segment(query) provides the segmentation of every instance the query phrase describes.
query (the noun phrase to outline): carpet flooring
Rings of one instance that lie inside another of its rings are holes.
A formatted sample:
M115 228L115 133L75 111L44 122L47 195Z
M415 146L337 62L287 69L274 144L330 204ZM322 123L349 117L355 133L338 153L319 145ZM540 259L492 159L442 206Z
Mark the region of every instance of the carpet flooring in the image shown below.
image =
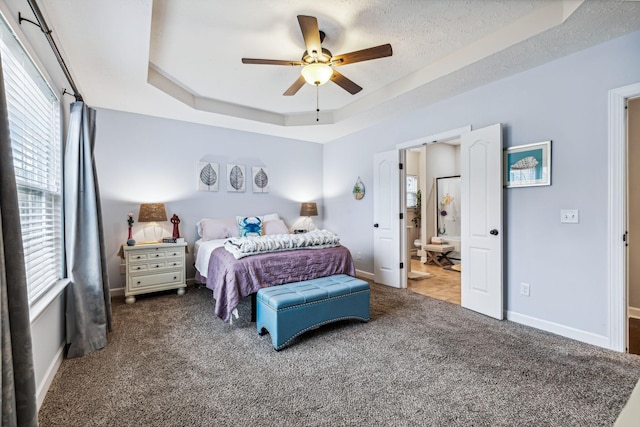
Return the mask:
M241 319L230 326L214 316L212 294L208 289L190 289L182 298L173 292L140 297L133 306L114 299L114 331L110 334L108 347L80 359L63 360L39 413L40 426L524 426L611 426L640 376L640 356L613 352L506 321L494 320L451 304L399 289L372 284L371 322L343 321L306 333L280 352L273 351L269 335L259 336L249 319L249 300L240 305Z

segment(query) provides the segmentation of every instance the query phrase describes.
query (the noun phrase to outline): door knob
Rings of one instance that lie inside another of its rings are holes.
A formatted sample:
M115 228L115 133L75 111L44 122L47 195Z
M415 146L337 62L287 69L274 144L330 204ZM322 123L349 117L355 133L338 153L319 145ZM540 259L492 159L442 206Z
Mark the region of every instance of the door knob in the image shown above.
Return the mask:
M377 224L376 222L374 225L374 228L378 228L379 226L378 222Z
M498 230L496 229L492 229L491 231L490 229L490 234L495 236L499 234Z

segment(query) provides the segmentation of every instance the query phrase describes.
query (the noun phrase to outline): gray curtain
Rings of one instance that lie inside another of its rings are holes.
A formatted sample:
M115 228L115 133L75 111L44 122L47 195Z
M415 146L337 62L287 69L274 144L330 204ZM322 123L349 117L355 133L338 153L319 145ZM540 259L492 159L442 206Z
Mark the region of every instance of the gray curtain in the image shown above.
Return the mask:
M19 211L5 94L3 75L0 65L0 219L1 223L0 236L0 274L1 293L0 321L2 337L1 345L2 361L2 426L38 426L37 407L29 312L29 307Z
M94 158L95 128L95 111L79 101L71 104L70 122L64 157L64 185L65 249L67 276L70 280L66 296L67 340L68 346L66 356L70 358L83 356L107 345L107 333L111 331L111 307L100 201Z

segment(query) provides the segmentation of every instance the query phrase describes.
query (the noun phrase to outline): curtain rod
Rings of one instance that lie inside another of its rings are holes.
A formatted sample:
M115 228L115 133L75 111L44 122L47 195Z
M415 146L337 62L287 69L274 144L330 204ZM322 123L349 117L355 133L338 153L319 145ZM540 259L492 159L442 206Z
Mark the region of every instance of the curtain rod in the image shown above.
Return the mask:
M51 34L53 32L49 28L35 0L27 0L37 21L37 23L22 17L19 12L19 25L24 21L29 22L39 27L44 34L66 78L70 85L73 92L73 95L77 101L83 101L82 96L77 88L69 70ZM63 94L70 94L63 89Z

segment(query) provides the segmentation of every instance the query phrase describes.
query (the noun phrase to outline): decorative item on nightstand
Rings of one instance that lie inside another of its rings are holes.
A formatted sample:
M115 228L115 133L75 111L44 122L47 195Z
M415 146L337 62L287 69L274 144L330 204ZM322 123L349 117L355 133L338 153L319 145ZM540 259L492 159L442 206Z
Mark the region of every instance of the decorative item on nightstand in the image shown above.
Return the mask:
M133 218L134 214L132 213L128 213L127 224L128 222L128 237L127 242L126 242L128 246L134 246L136 242L135 241L132 237L132 226L134 222Z
M142 203L140 206L138 221L141 222L147 222L152 224L145 226L143 230L145 238L145 243L157 243L161 241L162 235L162 228L156 223L167 221L166 209L164 203Z
M163 237L162 239L162 243L184 243L184 238L181 238L180 235L178 226L181 221L180 221L179 217L175 214L173 214L172 219L171 217L170 221L173 225L173 230L172 237Z
M174 213L170 221L173 225L173 230L172 237L175 238L179 238L180 236L178 225L179 225L180 221L179 217L175 214Z
M314 202L301 203L300 216L306 217L304 222L306 231L310 231L312 229L313 223L311 216L318 216L317 204Z

